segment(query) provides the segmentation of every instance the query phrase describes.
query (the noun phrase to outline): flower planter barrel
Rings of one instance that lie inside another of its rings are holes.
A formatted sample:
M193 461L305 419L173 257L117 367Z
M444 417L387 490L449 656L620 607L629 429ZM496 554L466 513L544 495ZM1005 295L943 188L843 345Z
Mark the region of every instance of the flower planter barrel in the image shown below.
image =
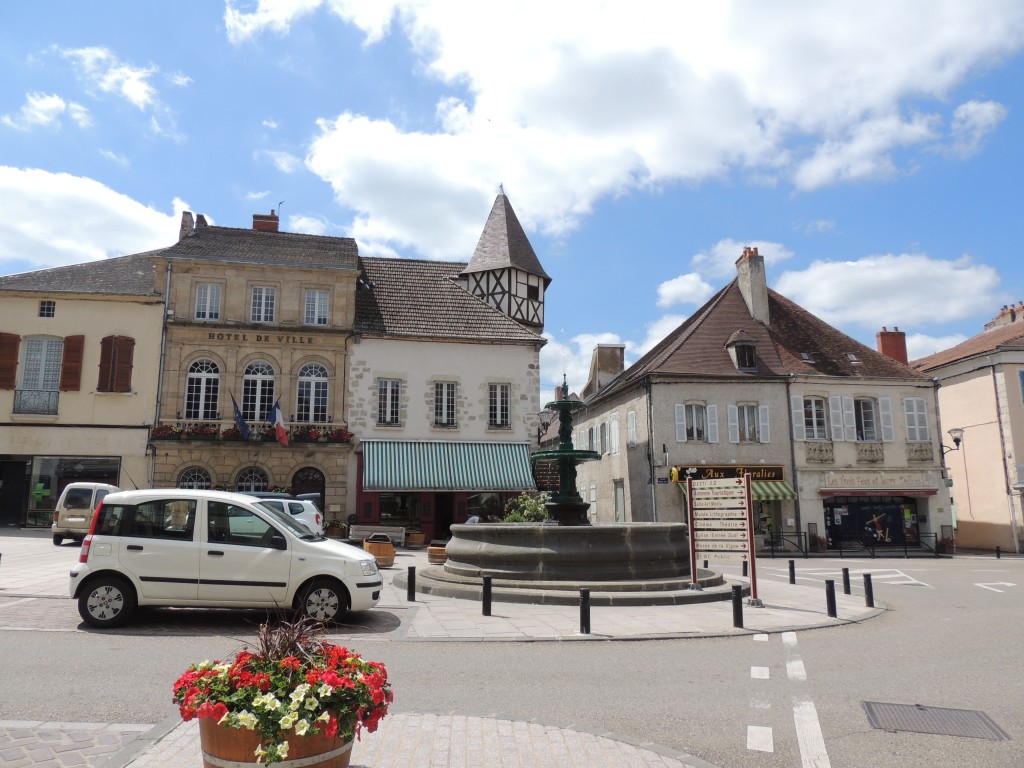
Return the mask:
M415 531L407 531L405 539L405 544L407 548L413 548L417 549L423 547L425 543L425 535L423 532Z
M364 540L363 545L364 550L374 555L377 561L378 567L393 567L395 558L395 551L394 546L386 535L380 534L376 534Z
M443 545L438 546L433 544L427 548L428 562L429 564L442 565L447 561L447 555L445 546Z
M257 766L255 751L260 743L259 734L255 731L218 725L214 718L199 718L200 737L204 768L237 768L241 766ZM287 759L274 764L283 768L294 768L298 766L314 766L318 768L348 768L351 757L352 741L346 742L339 737L328 738L321 728L321 733L301 736L291 733L288 738L289 749Z

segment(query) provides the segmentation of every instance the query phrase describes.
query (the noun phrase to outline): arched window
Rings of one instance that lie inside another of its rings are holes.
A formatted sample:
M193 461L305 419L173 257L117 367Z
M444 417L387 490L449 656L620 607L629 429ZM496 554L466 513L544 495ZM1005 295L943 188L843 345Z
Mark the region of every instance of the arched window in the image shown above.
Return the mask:
M177 488L204 489L210 489L212 484L210 475L205 469L196 466L186 467L179 475L177 483Z
M188 372L186 387L185 419L194 420L213 420L219 418L219 368L215 363L206 359L192 363Z
M261 361L248 364L244 371L243 380L242 403L241 408L244 419L248 422L264 421L274 404L275 374L271 364Z
M299 372L295 422L327 423L328 411L328 375L324 366L313 363L303 365Z
M236 482L236 490L241 491L264 491L268 490L268 478L266 473L258 467L247 467L239 472Z

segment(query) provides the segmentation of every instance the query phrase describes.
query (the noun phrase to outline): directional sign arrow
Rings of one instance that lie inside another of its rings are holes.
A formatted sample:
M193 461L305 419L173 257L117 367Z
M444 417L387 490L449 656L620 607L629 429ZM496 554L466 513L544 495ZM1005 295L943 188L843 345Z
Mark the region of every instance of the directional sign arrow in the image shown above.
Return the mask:
M1016 586L1016 584L1004 582L995 582L993 583L974 583L974 585L983 588L996 592L1002 593L1006 590L996 588L999 587L1009 587Z

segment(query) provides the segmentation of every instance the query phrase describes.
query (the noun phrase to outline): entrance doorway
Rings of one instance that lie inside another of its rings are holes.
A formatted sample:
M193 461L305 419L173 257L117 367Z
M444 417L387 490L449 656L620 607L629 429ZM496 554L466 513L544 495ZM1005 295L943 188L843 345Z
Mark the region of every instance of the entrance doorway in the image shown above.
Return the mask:
M453 521L454 503L454 494L450 493L437 493L434 495L435 503L435 512L434 535L434 539L448 539L451 535L450 527Z
M5 461L0 464L0 527L19 527L24 521L27 498L27 462L23 460L17 461Z
M306 467L296 471L292 478L292 484L291 491L293 495L308 494L314 493L319 494L319 506L320 510L326 510L324 494L326 485L324 473L313 467Z

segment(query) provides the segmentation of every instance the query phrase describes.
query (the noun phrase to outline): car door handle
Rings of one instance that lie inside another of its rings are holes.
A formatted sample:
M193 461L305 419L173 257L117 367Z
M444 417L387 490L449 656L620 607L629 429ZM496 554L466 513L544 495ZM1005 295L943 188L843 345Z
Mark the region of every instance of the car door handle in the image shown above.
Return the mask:
M224 556L224 551L211 550L207 552L208 556Z
M141 545L127 545L126 548L129 551L143 551L143 546Z

